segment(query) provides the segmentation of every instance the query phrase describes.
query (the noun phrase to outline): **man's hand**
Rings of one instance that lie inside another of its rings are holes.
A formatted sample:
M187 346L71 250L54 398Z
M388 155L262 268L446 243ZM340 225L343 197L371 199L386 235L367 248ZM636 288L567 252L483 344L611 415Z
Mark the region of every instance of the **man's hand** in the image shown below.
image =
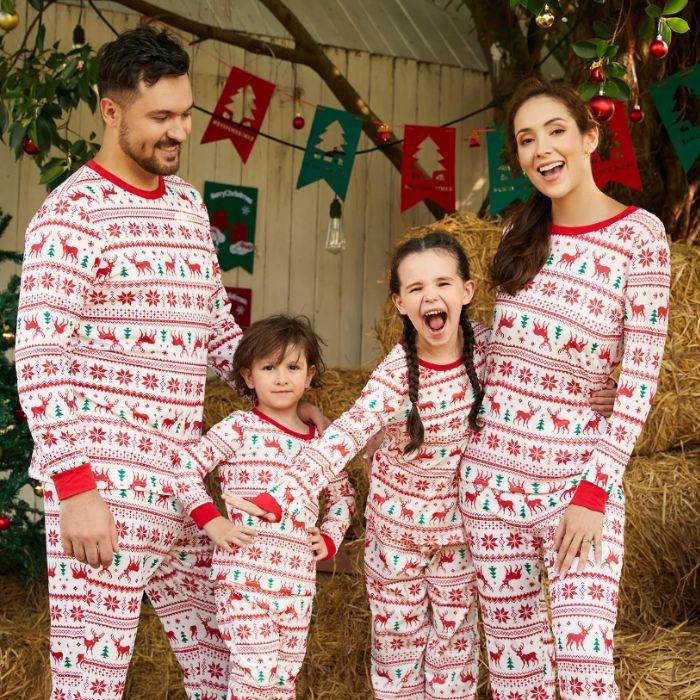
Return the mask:
M608 378L607 382L603 389L592 393L589 398L589 402L592 409L607 419L612 415L617 389L617 384L612 378Z
M318 527L311 527L308 531L309 536L308 541L310 547L314 555L315 562L325 559L328 555L328 550L327 545Z
M275 515L261 508L254 503L241 497L229 492L223 492L223 500L228 504L241 511L253 516L263 518L274 522Z
M64 552L69 556L73 556L81 562L90 564L92 567L107 566L111 565L114 553L119 551L116 527L111 511L97 490L93 489L60 501L60 521L61 539Z
M297 415L303 422L308 423L310 422L314 424L320 436L332 422L328 418L323 415L318 407L306 401L301 401L297 407Z
M570 504L565 511L555 533L554 548L557 552L556 570L564 578L568 572L575 557L579 555L578 573L584 572L587 564L590 550L594 546L595 560L600 567L602 560L602 533L604 514L578 505Z
M206 533L215 545L228 552L233 552L233 545L244 547L252 543L255 533L252 529L242 526L235 526L226 518L221 516L213 519L204 525L204 529Z

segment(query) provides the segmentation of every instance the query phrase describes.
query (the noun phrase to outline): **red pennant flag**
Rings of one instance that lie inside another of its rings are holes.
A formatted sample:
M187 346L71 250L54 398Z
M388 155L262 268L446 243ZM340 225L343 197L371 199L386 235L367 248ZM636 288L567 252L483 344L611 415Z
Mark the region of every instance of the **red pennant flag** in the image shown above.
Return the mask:
M252 298L252 290L248 288L224 287L231 304L231 312L237 324L242 330L246 330L251 324Z
M592 172L595 183L601 189L610 181L624 185L642 192L642 183L631 138L625 103L620 101L616 100L614 113L612 118L606 125L612 139L612 143L609 153L604 160L598 152L593 153L591 157Z
M406 125L405 129L402 166L401 199L401 212L428 198L451 212L455 212L455 166L456 132L455 128Z
M231 70L216 107L202 138L201 144L229 138L245 164L250 155L271 100L275 85L234 66ZM238 123L233 124L219 117ZM249 127L243 128L237 124Z

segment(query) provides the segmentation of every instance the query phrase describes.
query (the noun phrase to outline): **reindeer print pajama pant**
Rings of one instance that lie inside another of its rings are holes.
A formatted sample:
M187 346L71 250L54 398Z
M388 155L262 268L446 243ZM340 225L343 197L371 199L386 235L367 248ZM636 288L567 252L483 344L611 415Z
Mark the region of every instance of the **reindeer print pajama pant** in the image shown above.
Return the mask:
M555 568L554 535L563 510L559 509L541 525L526 527L510 523L479 508L488 498L493 504L496 500L493 490L487 488L480 492L476 508L469 508L464 515L474 562L488 655L494 700L554 700L554 672L556 667L560 700L589 699L618 700L619 694L614 677L613 644L623 552L624 505L610 498L606 507L603 530L603 565L596 565L592 549L585 572L576 574L579 561L575 559L568 574L560 577ZM543 579L547 576L552 616L551 628L543 600Z
M479 650L474 569L466 544L419 548L410 545L380 540L370 526L366 534L364 567L372 620L372 681L376 699L422 700L440 698L471 700L475 697L478 674L478 656Z
M60 539L59 508L52 484L46 483L44 488L51 629L50 652L54 683L50 700L118 700L122 698L138 625L142 598L145 591L159 616L175 654L184 672L184 683L188 698L200 700L221 700L225 698L228 672L228 652L218 632L213 587L209 580L212 548L207 538L185 514L179 501L172 496L147 492L101 491L115 519L119 542L119 551L110 567L94 569L64 554ZM172 552L170 563L164 564L163 557Z

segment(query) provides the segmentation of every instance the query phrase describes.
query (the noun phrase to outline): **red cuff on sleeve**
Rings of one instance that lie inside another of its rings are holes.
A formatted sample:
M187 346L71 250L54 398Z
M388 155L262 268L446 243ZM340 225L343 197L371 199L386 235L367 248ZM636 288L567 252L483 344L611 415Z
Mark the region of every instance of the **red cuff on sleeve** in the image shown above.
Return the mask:
M580 482L570 504L578 505L593 510L604 513L608 496L605 490L590 482L585 480Z
M327 547L328 551L327 556L323 559L326 560L331 559L336 553L336 548L334 543L332 539L327 535L322 533L321 535Z
M270 494L266 492L259 495L252 499L248 499L257 506L270 513L273 514L274 518L273 522L279 522L282 518L282 510L277 500Z
M197 507L192 511L191 516L199 528L202 529L207 523L216 518L222 516L212 501L201 505Z
M97 484L89 462L82 465L51 476L57 493L58 500L64 500L78 494L97 488Z

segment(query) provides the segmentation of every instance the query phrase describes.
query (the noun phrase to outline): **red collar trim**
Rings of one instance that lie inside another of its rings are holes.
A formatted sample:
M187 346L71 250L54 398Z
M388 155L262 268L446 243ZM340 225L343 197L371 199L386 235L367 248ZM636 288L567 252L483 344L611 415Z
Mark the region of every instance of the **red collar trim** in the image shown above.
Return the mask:
M552 225L550 231L552 235L578 235L595 231L606 227L626 217L637 210L640 207L632 206L628 206L620 213L606 220L583 226L570 226Z
M429 369L439 371L445 371L453 369L458 367L463 364L463 359L458 359L450 363L446 364L435 364L419 358L418 362L420 366Z
M163 177L159 175L159 182L158 187L154 190L144 190L133 186L118 177L98 164L98 163L91 159L86 165L100 175L114 184L130 193L141 197L145 199L157 199L161 197L165 194L165 182Z
M309 432L306 434L296 432L276 421L259 410L259 409L255 408L251 411L261 419L273 425L287 434L302 440L310 440L314 438L316 432L314 424L308 424L309 428Z

